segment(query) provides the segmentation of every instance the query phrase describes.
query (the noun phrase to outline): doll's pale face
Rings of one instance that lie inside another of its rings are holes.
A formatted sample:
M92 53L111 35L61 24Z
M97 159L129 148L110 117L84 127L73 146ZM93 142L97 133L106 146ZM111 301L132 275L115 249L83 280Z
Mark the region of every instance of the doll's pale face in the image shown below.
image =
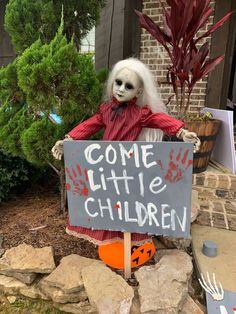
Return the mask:
M133 71L126 68L125 68L118 72L118 73L114 81L113 86L113 96L120 102L126 102L134 98L134 97L138 97L142 91L142 82L138 75Z

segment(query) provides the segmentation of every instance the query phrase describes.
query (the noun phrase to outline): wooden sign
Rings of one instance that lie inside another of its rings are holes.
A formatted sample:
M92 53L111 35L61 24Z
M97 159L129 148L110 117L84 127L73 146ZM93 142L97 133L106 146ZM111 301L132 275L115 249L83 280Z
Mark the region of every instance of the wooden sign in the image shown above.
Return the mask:
M208 293L206 294L207 298L207 310L208 314L236 314L236 293L225 290L224 291L224 296L223 300L219 300L219 301L213 299L211 295Z
M168 235L176 237L189 237L191 208L192 172L192 144L179 142L140 142L76 141L65 141L64 150L69 213L71 226L81 226L96 229L153 234L158 235Z

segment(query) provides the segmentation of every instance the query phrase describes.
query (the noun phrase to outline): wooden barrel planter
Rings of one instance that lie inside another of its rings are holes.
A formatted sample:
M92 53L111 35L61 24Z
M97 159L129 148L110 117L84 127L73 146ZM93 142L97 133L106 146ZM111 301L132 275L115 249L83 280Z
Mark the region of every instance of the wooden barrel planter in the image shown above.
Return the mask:
M207 169L208 163L216 141L217 135L220 129L221 124L221 120L211 119L213 120L203 121L194 121L186 122L185 128L197 134L201 141L201 143L200 150L196 153L194 154L193 163L193 173L199 173L204 171Z

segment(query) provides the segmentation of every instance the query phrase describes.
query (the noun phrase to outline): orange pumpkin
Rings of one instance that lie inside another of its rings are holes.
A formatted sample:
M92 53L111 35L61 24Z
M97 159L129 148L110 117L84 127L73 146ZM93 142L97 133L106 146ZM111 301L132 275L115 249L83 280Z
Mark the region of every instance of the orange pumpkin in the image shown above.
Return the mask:
M124 269L124 246L123 242L118 241L120 242L116 242L109 244L99 246L98 251L100 259L107 265L114 268L120 269ZM145 263L150 259L152 258L155 253L156 249L154 243L152 242L148 242L140 246L132 246L131 249L131 268L134 268L140 266Z

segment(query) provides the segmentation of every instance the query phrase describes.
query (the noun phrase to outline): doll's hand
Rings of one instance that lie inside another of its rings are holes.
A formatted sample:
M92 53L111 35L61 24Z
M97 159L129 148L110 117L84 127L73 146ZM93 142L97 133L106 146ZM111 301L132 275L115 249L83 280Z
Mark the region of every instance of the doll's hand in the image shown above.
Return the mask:
M179 138L184 140L182 141L189 143L193 143L194 145L193 152L196 153L200 148L201 142L199 138L198 138L196 133L194 132L189 132L189 131L184 129L180 129L176 135Z
M64 140L61 140L57 141L51 150L52 154L55 159L61 160L61 159L63 155L64 149L63 145L64 147Z
M64 152L64 141L67 140L72 140L72 138L68 137L63 140L61 140L57 141L51 150L52 154L55 159L61 160L62 157Z

